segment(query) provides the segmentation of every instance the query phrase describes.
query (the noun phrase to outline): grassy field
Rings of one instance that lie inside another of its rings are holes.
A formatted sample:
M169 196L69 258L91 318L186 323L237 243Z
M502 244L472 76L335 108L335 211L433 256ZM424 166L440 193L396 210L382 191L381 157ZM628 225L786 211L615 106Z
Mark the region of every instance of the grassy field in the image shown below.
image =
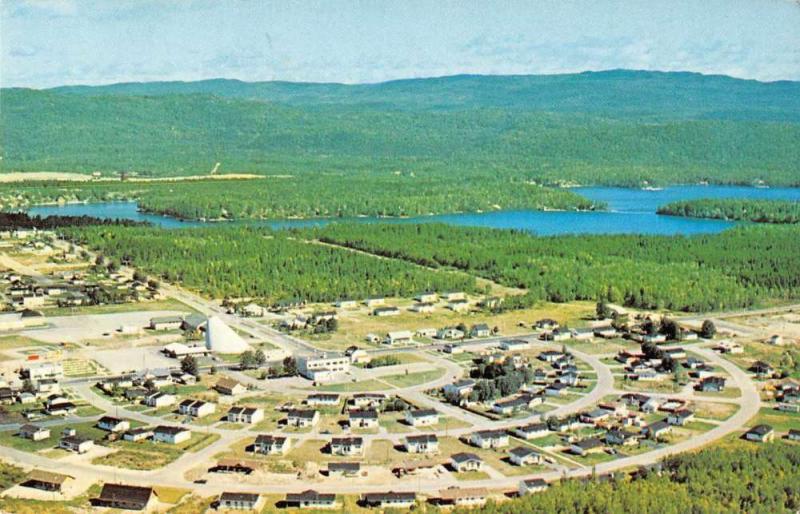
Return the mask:
M722 421L727 419L733 415L738 409L736 405L728 403L696 402L694 402L695 413L697 417Z
M741 396L741 392L739 388L733 387L726 387L723 391L718 393L706 392L700 393L696 393L696 397L701 398L713 399L714 398L738 398Z
M74 423L48 426L52 434L49 438L39 441L34 441L20 437L17 430L13 430L0 432L0 446L7 446L19 450L29 452L38 452L44 450L55 448L58 444L63 429L68 427L76 430L77 435L96 440L102 440L105 436L107 432L95 427L93 422L76 424Z
M399 388L403 388L426 383L436 380L445 374L446 370L440 368L433 370L403 374L393 375L382 377L380 380Z
M137 442L119 441L112 443L112 447L117 448L117 452L96 458L92 462L93 464L104 465L121 468L140 470L149 470L158 469L176 460L186 452L198 452L221 437L217 434L208 434L193 432L191 438L186 442L176 445L146 441Z
M11 349L24 347L45 345L49 346L52 344L40 341L27 336L15 334L16 335L8 335L0 337L0 350L5 349Z
M354 382L348 382L336 384L330 384L322 385L316 388L318 391L335 392L342 392L375 391L384 390L388 388L387 384L377 380L371 379L369 380Z
M0 512L7 512L17 514L74 514L77 512L85 512L89 505L89 499L99 496L100 490L100 486L94 483L86 492L68 501L46 501L23 499L5 498L0 498Z
M163 300L116 304L55 308L50 308L45 310L46 316L65 316L78 315L101 314L110 314L140 311L154 311L169 310L191 312L198 312L186 304L172 298Z
M763 407L756 416L747 425L751 427L760 424L766 424L772 426L776 432L776 439L786 433L790 428L800 429L800 413L781 412L767 407Z
M614 384L616 388L627 391L669 393L673 393L677 391L677 387L670 377L666 377L662 380L658 381L647 381L625 380L621 377L615 377Z

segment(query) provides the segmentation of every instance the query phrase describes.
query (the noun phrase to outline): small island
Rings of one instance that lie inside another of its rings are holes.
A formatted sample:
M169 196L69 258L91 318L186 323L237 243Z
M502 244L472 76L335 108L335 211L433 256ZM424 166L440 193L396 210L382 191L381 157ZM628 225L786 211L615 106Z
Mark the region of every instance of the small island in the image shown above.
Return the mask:
M728 198L726 199L701 199L675 202L664 205L657 210L658 214L698 218L703 218L740 221L748 221L760 223L789 224L800 223L800 201L778 200L734 199Z

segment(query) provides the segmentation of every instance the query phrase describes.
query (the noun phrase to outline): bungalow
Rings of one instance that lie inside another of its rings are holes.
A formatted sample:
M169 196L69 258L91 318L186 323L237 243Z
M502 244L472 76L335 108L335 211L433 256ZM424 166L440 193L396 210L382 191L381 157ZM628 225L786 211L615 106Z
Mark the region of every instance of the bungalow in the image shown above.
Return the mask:
M226 420L233 423L254 424L264 419L264 412L262 408L258 408L241 406L233 406L228 411L226 415Z
M577 386L580 382L580 378L578 373L574 371L568 371L559 376L557 380L560 383L568 386L573 387Z
M133 387L126 389L124 395L126 399L130 401L137 400L142 398L146 398L148 396L148 392L145 388L141 387Z
M49 438L51 433L49 429L44 427L40 427L32 424L25 424L20 427L18 435L23 438L28 439L35 441L40 441Z
M515 339L513 340L505 340L500 343L500 348L505 351L519 351L526 350L530 348L530 343L527 341L519 339Z
M283 455L291 448L291 440L286 437L261 434L257 436L253 445L253 452L268 455Z
M483 462L477 455L470 453L458 453L451 455L450 462L453 469L457 472L480 471L483 467Z
M613 326L607 325L608 326L595 327L593 330L593 336L606 339L611 339L619 337L619 333Z
M351 364L366 363L371 362L371 357L365 350L361 349L356 346L350 346L345 350L345 354L350 360Z
M320 416L318 411L312 410L293 409L288 412L287 421L287 425L301 428L314 426L319 422Z
M447 308L455 312L463 312L469 309L469 302L465 299L461 299L459 300L454 300L447 303Z
M549 487L547 483L542 479L539 478L535 479L526 479L521 481L519 485L519 495L522 496L529 494L532 494L545 491Z
M153 431L153 440L156 442L163 442L169 444L179 444L188 440L191 438L191 432L188 428L173 426L162 426L164 425L156 427Z
M406 330L402 331L398 331L388 332L383 341L384 344L392 345L399 344L409 344L413 343L413 332Z
M25 481L20 485L51 492L61 492L63 484L70 479L74 479L74 477L72 476L35 469L28 474Z
M534 423L518 427L511 430L512 434L524 440L528 440L548 435L551 432L546 423Z
M652 439L657 439L661 437L666 435L671 432L672 427L666 420L660 420L662 421L657 421L651 424L646 428L646 432L648 436Z
M627 393L620 397L621 401L630 407L639 408L647 402L651 398L648 396L643 394L637 393Z
M439 420L439 415L437 411L433 409L418 409L416 410L406 410L404 416L407 424L416 427L429 426L438 424Z
M215 412L216 406L214 403L197 400L188 399L183 401L179 404L179 411L181 414L197 418L209 415Z
M589 328L585 329L574 329L570 330L570 334L572 339L577 340L589 340L593 339L594 335L594 330Z
M177 400L176 396L165 392L156 392L146 397L145 401L146 405L156 408L160 408L168 406L175 404Z
M538 385L542 385L547 383L549 377L547 372L540 368L534 369L533 378L533 383Z
M489 337L491 334L491 329L487 324L483 323L481 324L477 324L472 326L470 330L470 337L476 338Z
M513 448L509 452L509 459L511 463L518 466L535 465L542 464L544 461L543 456L538 452L529 447L523 446Z
M349 413L349 426L352 428L375 428L379 426L379 416L377 411L373 409L367 409L363 410L351 410Z
M388 492L384 493L380 492L378 493L365 493L362 497L362 503L368 507L375 507L383 509L412 508L416 502L416 493L412 492Z
M361 465L357 462L329 462L327 468L327 475L330 477L356 477L360 475L361 471Z
M60 448L80 454L88 452L94 445L94 441L90 439L72 435L60 438L59 447Z
M157 495L151 487L142 487L105 483L99 496L91 500L92 505L101 507L130 510L146 510L150 505L152 498Z
M687 357L686 351L682 348L674 347L676 348L664 348L663 350L665 354L673 359L683 359Z
M609 430L605 436L606 443L613 445L629 446L639 444L638 434L622 430Z
M367 307L375 307L386 304L385 303L385 298L383 297L370 297L365 300L364 303Z
M545 394L548 396L559 396L563 395L567 393L568 385L560 382L556 382L548 385L545 389Z
M443 390L446 395L451 395L460 397L465 396L470 394L474 388L476 384L475 380L467 379L461 379L451 384L448 384L443 387Z
M604 442L598 438L589 438L571 444L569 449L571 453L579 456L583 456L604 451Z
M395 316L400 314L399 308L392 306L385 307L380 307L376 308L372 311L373 316L380 317Z
M290 493L286 495L285 503L288 507L320 509L323 508L336 508L336 494L320 493L311 489L298 493Z
M416 330L415 335L418 337L431 339L436 337L437 329L429 327L425 328L421 328ZM446 347L444 351L447 351Z
M431 313L435 311L435 303L420 302L422 303L416 303L412 305L409 309L410 311L418 313Z
M644 413L652 413L658 411L662 405L662 401L659 399L654 397L650 397L640 406L640 410Z
M768 363L761 361L756 361L750 368L758 377L763 378L768 378L774 375L775 371L774 367Z
M97 427L103 430L116 433L117 432L122 432L127 431L130 427L129 421L109 416L104 416L99 419L97 423Z
M177 330L181 329L184 320L179 316L164 316L162 317L155 317L150 319L149 328L153 330Z
M787 435L787 439L794 441L800 441L800 430L796 429L790 429Z
M329 447L332 455L345 456L362 455L365 448L364 439L360 437L334 437L331 441Z
M498 414L505 415L509 415L521 410L528 409L536 405L543 403L543 398L540 396L536 396L528 394L524 394L512 399L495 402L492 407L492 411Z
M605 409L599 408L591 411L587 413L581 414L581 421L590 424L595 425L607 419L611 416L612 412Z
M123 436L123 440L131 442L137 442L148 439L153 437L153 430L149 428L145 427L138 427L127 431Z
M686 409L682 409L677 411L670 413L667 418L667 422L671 425L678 426L684 426L694 418L694 413L691 411Z
M558 329L558 328L550 332L545 332L539 337L547 341L564 341L568 340L572 338L572 334L570 330L566 329Z
M305 401L306 405L311 406L337 406L340 402L340 395L332 393L313 393L315 394L308 395Z
M74 414L77 410L77 406L71 402L67 401L62 401L55 403L48 403L46 406L46 410L47 414L52 415L62 415L64 416Z
M217 461L216 465L209 469L209 472L222 473L241 473L247 475L251 474L261 466L257 461L250 461L242 459L232 458L224 458Z
M422 303L434 303L438 301L438 297L437 293L433 292L424 292L419 294L414 297L415 301Z
M439 503L448 505L461 506L472 506L485 505L488 494L488 491L484 488L466 488L450 487L450 488L440 491L438 499Z
M665 334L659 334L648 334L643 336L642 343L653 343L657 344L666 342L667 339Z
M504 430L483 430L471 434L469 440L471 445L484 449L505 447L509 445L509 436Z
M745 433L745 438L750 441L759 442L771 442L774 438L774 429L768 425L762 424L754 427Z
M261 495L257 493L223 492L220 496L217 503L219 508L234 510L257 510L260 508L261 500Z
M562 352L550 350L548 350L540 353L537 358L545 362L552 363L557 361L565 356Z
M353 406L357 408L378 408L388 397L382 393L358 393L353 395L350 401Z
M446 301L450 302L455 301L466 300L466 293L459 291L455 291L453 292L446 292L442 295Z
M438 452L439 444L437 435L433 434L424 434L422 435L412 435L406 436L404 445L407 452L410 453L433 453Z
M464 337L464 332L454 327L444 327L446 328L439 329L436 334L436 339L460 339Z
M349 299L350 300L340 300L335 303L335 307L342 309L351 309L356 308L358 304L357 301Z
M247 388L237 381L233 379L226 377L221 377L217 382L214 387L215 390L221 394L225 395L234 396L246 392Z

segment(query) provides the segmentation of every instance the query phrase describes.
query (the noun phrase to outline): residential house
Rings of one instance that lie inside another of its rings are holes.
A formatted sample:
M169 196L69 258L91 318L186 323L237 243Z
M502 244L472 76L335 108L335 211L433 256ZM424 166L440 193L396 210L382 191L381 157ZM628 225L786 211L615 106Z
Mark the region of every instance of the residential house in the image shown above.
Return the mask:
M462 339L465 335L463 331L457 328L453 327L445 327L437 331L436 338L439 339Z
M406 423L412 426L417 427L436 425L439 421L439 415L437 411L433 409L418 409L416 410L407 410L404 415Z
M24 486L50 492L62 492L62 487L67 480L74 479L73 476L34 469L28 475L25 480L21 485Z
M288 507L317 509L334 508L337 506L335 494L321 493L311 489L298 493L291 493L286 495L285 503Z
M552 363L557 361L561 359L565 356L562 352L550 350L547 350L540 353L537 358L545 362Z
M228 411L226 415L226 421L234 423L239 423L252 425L264 420L264 410L259 407L233 406Z
M160 408L170 406L176 403L177 399L176 396L169 393L163 392L156 392L146 397L145 401L146 405L156 408Z
M414 297L415 301L422 303L434 303L438 301L438 297L437 293L433 292L424 292L419 294Z
M362 455L364 452L365 446L363 437L333 437L329 446L332 455L343 456L347 456Z
M216 411L216 406L214 403L197 400L188 399L183 401L179 405L179 411L181 414L197 418L203 417L212 414Z
M153 431L151 428L143 427L138 427L132 429L128 431L123 434L123 440L131 442L137 442L149 439L153 437Z
M380 317L395 316L400 314L400 309L394 306L388 306L384 307L380 307L376 308L372 311L373 316Z
M545 491L549 487L547 483L542 479L539 478L535 479L526 479L521 481L519 485L519 490L518 492L520 496L537 493Z
M800 441L800 430L798 429L790 429L787 435L787 439L794 441Z
M312 410L293 409L288 412L287 421L287 425L301 428L314 426L319 422L320 416L318 411Z
M769 378L774 375L775 371L774 367L768 363L761 361L757 361L751 366L750 370L754 372L758 377L763 378Z
M560 396L565 395L568 391L568 385L560 382L556 382L550 384L546 386L545 391L546 396Z
M500 343L500 348L505 351L520 351L530 349L531 346L529 342L524 340L518 339L511 339L509 340L505 340Z
M20 437L34 441L40 441L49 438L51 433L49 428L41 427L31 424L25 424L20 427L19 432Z
M445 505L452 505L458 507L469 507L483 505L486 503L488 492L485 488L464 488L453 487L439 491L438 502Z
M546 318L544 319L536 320L535 327L540 330L553 330L559 328L559 323L552 319Z
M417 337L430 339L435 338L437 333L437 329L430 327L425 328L421 328L416 330L415 334Z
M542 464L544 461L543 456L538 452L527 446L520 446L514 448L509 451L509 459L511 463L518 466L537 465Z
M175 426L162 426L164 425L156 427L153 431L153 440L156 442L163 442L169 444L179 444L188 440L191 438L191 431L187 428Z
M335 406L339 405L340 401L340 395L332 393L313 393L315 394L308 395L305 401L306 405L311 406Z
M127 420L117 418L110 416L104 416L99 419L97 423L97 427L103 430L116 433L117 432L123 432L129 430L130 426L130 422Z
M70 435L61 438L59 442L59 448L80 454L86 453L94 447L94 440L74 435Z
M402 331L398 331L388 332L383 341L384 344L392 345L405 344L409 344L413 343L413 332L406 330Z
M470 337L477 338L489 337L492 333L490 327L484 323L476 324L471 327L470 332Z
M367 493L362 496L362 503L368 507L384 509L389 509L410 508L414 506L416 502L416 493L412 492L381 492L377 493Z
M142 487L105 483L99 496L91 500L92 506L128 510L147 510L153 500L157 496L152 487Z
M465 350L462 344L448 343L443 346L443 352L453 355L464 353ZM434 329L433 337L436 337L436 332Z
M604 451L604 444L602 440L597 438L590 438L572 443L569 448L570 452L579 456L585 456L592 453L596 453Z
M439 444L437 435L433 434L425 434L421 435L409 435L405 437L405 448L408 453L433 453L438 452Z
M533 423L526 425L516 427L511 430L512 434L522 439L529 440L548 435L551 432L546 423Z
M219 508L233 510L259 510L262 503L261 495L257 493L223 492L220 496L217 502Z
M350 300L340 300L335 303L335 307L342 309L351 309L356 308L358 304L357 301L349 299Z
M455 312L466 312L469 308L469 302L465 299L458 300L448 301L447 308Z
M253 447L253 452L268 455L284 455L291 448L291 440L286 437L260 434L256 438Z
M379 408L388 397L382 393L358 393L353 395L350 401L353 406L360 409L367 408Z
M385 298L381 297L370 297L372 298L367 298L364 302L367 307L375 307L380 306L385 304Z
M505 447L509 445L509 436L504 430L483 430L471 434L469 440L470 443L475 446L484 449Z
M366 409L362 410L351 410L349 413L349 424L351 428L377 428L379 425L379 415L377 411L373 409Z
M451 384L448 384L443 387L443 390L446 395L461 397L466 396L470 394L474 388L476 384L475 380L469 379L461 379Z
M232 396L238 395L246 392L247 388L236 380L226 377L221 377L217 382L214 387L215 390L221 394L225 395Z
M764 424L760 424L755 426L745 433L745 438L750 441L761 442L771 442L774 438L774 431L773 427Z
M611 445L631 446L639 444L639 435L628 431L612 429L605 434L605 442Z
M677 411L670 413L667 418L667 422L671 425L678 426L684 426L694 418L694 413L691 411L686 409L682 409Z
M435 303L427 303L419 302L421 303L416 303L412 305L409 309L410 311L418 313L431 313L435 311Z
M327 473L329 477L358 477L361 473L361 465L357 462L328 462Z
M457 472L480 471L483 467L483 462L477 455L470 453L458 453L451 455L450 462L453 469Z
M151 319L149 324L149 328L153 330L178 330L182 328L183 323L183 319L179 316L164 316L162 317L155 317Z
M652 439L657 439L663 437L671 432L672 427L666 420L660 420L662 421L657 421L651 424L646 428L646 432L648 436Z
M521 410L525 410L544 402L542 396L536 396L528 394L524 394L514 398L495 402L492 407L492 412L503 415L510 415Z

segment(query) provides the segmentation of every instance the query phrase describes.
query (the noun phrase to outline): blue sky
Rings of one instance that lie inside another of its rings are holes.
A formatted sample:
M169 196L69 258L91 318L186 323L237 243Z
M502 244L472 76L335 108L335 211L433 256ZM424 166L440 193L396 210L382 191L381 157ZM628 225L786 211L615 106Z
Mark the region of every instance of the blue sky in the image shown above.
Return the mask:
M65 84L100 84L126 81L187 80L222 77L252 81L265 80L365 82L466 73L499 74L558 73L619 68L696 71L763 80L800 79L800 2L796 0L698 0L590 1L548 0L448 1L442 0L360 1L137 0L0 0L0 86L48 87Z

